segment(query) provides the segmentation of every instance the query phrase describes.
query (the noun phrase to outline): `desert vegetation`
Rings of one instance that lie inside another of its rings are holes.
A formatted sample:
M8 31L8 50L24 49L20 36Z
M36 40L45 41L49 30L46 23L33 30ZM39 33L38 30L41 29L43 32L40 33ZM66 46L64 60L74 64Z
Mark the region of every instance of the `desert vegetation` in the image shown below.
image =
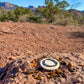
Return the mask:
M0 15L0 21L12 20L11 21L14 21L17 22L17 21L20 21L20 19L22 19L23 16L26 16L26 17L31 15L31 10L30 9L25 9L24 7L17 7L14 11L9 11L6 13ZM28 15L26 16L26 15ZM26 20L26 19L25 20Z
M16 22L24 22L26 21L40 23L48 23L60 25L83 25L84 23L84 16L78 17L75 15L70 13L65 9L71 5L67 2L68 1L62 0L63 1L57 0L52 1L54 0L45 0L45 5L47 6L43 7L40 7L38 8L34 11L33 12L29 9L27 9L23 7L18 7L12 11L5 12L3 8L1 8L2 14L0 14L0 20L1 22L4 21L10 20Z

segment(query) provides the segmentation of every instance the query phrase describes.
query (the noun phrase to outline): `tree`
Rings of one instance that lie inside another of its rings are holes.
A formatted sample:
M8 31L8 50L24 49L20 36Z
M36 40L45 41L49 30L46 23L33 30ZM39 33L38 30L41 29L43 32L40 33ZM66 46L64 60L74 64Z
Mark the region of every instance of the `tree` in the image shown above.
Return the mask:
M26 9L23 7L17 7L14 11L14 15L15 13L17 20L19 17L20 16L26 14L31 14L32 13L30 9Z
M53 22L55 18L55 15L57 14L64 13L60 11L64 11L67 6L68 8L69 4L65 1L61 1L61 2L58 0L56 0L52 1L54 0L45 0L46 8L41 8L43 7L38 8L36 11L41 14L45 17L46 17L49 22ZM54 4L54 1L56 2Z
M9 11L7 14L8 20L17 21L15 13L13 11Z

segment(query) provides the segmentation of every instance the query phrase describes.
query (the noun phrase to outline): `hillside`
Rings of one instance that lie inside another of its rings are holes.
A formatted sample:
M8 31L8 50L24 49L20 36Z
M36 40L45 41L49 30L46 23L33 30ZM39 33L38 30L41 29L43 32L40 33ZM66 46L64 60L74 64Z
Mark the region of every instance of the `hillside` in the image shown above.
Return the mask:
M84 12L83 11L79 11L75 9L71 9L67 11L69 11L69 13L71 13L79 17L84 16Z
M17 6L17 5L12 4L7 2L0 2L0 7L2 7L6 9L11 9L12 10L18 7Z

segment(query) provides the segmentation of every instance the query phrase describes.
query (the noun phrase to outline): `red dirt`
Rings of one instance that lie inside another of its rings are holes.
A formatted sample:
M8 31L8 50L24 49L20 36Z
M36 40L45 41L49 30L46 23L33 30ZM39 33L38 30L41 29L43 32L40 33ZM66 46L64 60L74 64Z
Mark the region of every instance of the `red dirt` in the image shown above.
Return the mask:
M7 58L7 56L24 56L28 54L29 53L44 53L48 52L46 53L55 52L69 52L84 53L84 29L83 27L73 26L64 26L44 24L40 24L25 22L26 23L17 22L19 23L9 22L1 22L0 25L0 57L4 57L3 59Z

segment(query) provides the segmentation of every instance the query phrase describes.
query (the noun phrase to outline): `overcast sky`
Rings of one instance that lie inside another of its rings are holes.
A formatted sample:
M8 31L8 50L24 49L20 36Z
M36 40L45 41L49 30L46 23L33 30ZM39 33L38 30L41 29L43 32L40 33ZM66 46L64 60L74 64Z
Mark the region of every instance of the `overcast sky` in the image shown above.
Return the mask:
M7 2L15 4L15 5L27 7L30 5L32 5L36 7L39 5L46 5L44 4L45 0L0 0L0 2ZM78 10L84 10L84 0L65 0L69 2L68 3L72 4L70 5L76 4L71 8L74 8ZM59 0L61 1L63 0Z

